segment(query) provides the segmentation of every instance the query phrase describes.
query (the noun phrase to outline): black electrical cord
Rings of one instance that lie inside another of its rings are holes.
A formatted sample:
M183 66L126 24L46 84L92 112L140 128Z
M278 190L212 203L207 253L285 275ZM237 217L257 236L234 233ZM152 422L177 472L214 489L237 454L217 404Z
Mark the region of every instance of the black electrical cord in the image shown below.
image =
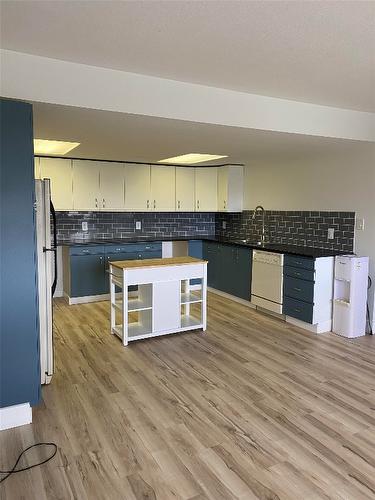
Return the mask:
M371 322L370 315L368 300L366 305L367 311L367 319L369 330L369 334L371 335L373 334ZM368 289L369 291L372 285L372 280L370 276L368 276Z
M56 455L57 451L57 445L54 443L44 442L46 443L37 443L30 446L23 450L17 459L12 469L8 470L0 470L0 474L7 474L0 479L0 483L4 482L11 475L20 472L28 470L46 463L52 459ZM54 449L53 453L48 457L45 460L17 470L17 466L21 459L24 454L29 450L35 447L39 447L40 446L52 446Z

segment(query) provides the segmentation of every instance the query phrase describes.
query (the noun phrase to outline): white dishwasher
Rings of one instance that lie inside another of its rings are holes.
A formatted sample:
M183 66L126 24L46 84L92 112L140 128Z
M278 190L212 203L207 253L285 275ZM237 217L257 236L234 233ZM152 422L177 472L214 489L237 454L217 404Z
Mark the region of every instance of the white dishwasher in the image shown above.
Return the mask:
M283 265L284 255L282 254L258 250L253 250L252 272L251 303L264 309L280 314L282 313L283 291Z

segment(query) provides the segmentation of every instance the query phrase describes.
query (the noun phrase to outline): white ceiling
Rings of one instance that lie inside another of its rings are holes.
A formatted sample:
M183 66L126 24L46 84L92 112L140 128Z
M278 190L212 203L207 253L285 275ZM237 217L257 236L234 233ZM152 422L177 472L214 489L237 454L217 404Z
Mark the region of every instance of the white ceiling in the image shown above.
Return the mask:
M39 103L34 103L34 138L53 139L80 142L82 144L66 156L82 158L148 162L153 163L165 158L191 152L229 155L228 158L203 164L242 163L249 165L255 162L281 161L317 157L324 159L330 155L344 154L358 150L369 144L364 142L323 138L304 135L281 133L215 125L129 114Z
M36 1L1 1L2 26L1 43L3 48L49 57L155 76L260 94L366 111L375 111L375 2L371 1L196 1Z

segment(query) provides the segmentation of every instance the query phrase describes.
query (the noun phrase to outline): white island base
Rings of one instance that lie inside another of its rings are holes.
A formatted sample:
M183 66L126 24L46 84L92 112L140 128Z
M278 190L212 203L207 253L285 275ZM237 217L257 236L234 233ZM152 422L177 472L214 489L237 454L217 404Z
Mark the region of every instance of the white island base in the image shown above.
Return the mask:
M197 329L206 330L207 288L207 261L188 257L167 258L110 262L111 333L121 337L124 347L131 341ZM189 282L193 279L200 279L200 289L191 290ZM134 298L134 292L130 293L129 287L134 287L135 284L138 288ZM121 294L117 293L116 288L121 289Z

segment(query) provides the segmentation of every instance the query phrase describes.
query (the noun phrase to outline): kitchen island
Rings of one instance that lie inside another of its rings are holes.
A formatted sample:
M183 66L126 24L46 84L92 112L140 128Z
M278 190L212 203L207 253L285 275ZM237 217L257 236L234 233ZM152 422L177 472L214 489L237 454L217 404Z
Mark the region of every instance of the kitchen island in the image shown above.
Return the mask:
M142 260L109 261L110 281L111 321L111 333L120 337L125 347L131 341L196 329L206 330L207 286L207 261L191 257L173 257ZM198 289L191 290L190 284L191 280L198 281L200 285ZM133 291L134 286L138 287L137 291Z

